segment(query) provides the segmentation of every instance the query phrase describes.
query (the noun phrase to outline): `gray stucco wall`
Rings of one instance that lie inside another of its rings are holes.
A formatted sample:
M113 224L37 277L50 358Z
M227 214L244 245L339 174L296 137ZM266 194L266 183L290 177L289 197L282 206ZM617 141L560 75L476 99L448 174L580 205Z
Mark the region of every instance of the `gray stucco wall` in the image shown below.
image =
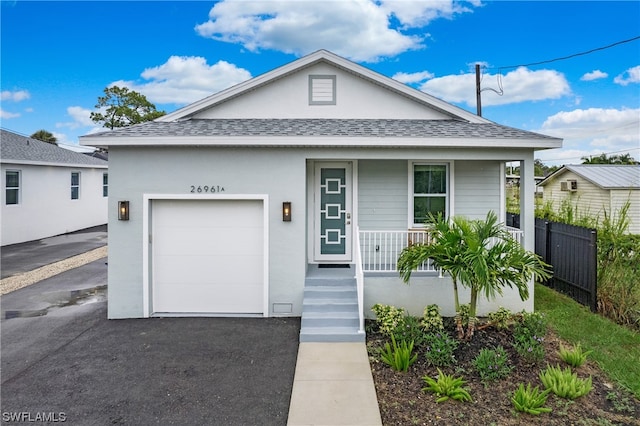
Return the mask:
M303 152L288 150L286 156L278 149L243 151L241 157L235 148L219 149L190 147L172 148L153 147L149 148L114 148L110 150L110 165L109 230L110 234L109 273L109 318L141 317L143 313L143 296L142 245L148 240L143 235L143 194L190 194L191 186L218 185L225 188L224 194L267 194L269 198L270 268L270 314L274 303L292 303L293 309L290 315L300 316L306 263L305 241L306 217L304 210L306 193L305 176L306 164ZM130 221L117 221L117 200L130 200ZM282 201L292 201L292 222L282 222Z

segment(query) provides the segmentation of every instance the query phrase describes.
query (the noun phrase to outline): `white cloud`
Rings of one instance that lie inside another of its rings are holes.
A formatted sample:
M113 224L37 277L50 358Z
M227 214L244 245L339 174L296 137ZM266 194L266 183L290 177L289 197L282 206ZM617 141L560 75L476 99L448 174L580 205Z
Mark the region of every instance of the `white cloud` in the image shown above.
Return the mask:
M173 103L178 104L187 104L203 98L251 78L251 72L222 60L212 65L208 65L206 59L202 57L189 57L171 56L164 64L144 70L141 75L142 78L150 81L141 83L130 81L116 81L110 85L125 87L145 95L150 102L157 104Z
M400 72L395 74L392 78L398 81L406 84L419 83L434 77L434 74L428 71L421 71L423 72L408 73Z
M30 98L30 93L25 90L21 90L13 91L5 90L0 93L0 99L3 101L10 101L19 102Z
M640 64L639 66L633 67L627 70L623 73L619 75L614 78L614 83L619 84L625 86L631 83L640 83Z
M17 118L21 115L17 113L13 113L0 109L0 118L5 119Z
M599 70L594 70L594 71L586 73L579 79L582 81L591 81L601 79L608 77L608 74Z
M71 117L73 121L56 123L56 127L67 127L72 129L76 129L81 127L85 127L94 126L95 124L90 118L91 110L77 106L72 106L67 108L67 114Z
M563 150L542 151L539 156L541 160L548 159L555 159L558 164L581 163L580 158L584 156L599 155L603 153L624 153L629 152L633 157L638 157L640 145L640 108L632 109L612 109L591 108L560 112L550 117L543 123L542 128L536 131L541 133L563 138Z
M528 101L537 101L560 98L571 93L570 87L564 75L554 70L545 70L531 71L523 66L502 76L498 75L484 74L482 82L482 105L486 106L510 104ZM452 75L434 78L421 85L421 90L449 102L464 103L470 106L476 106L476 91L475 74L467 73L458 75ZM502 96L486 89L491 88L497 90L502 87L504 92Z
M403 33L406 29L423 27L436 18L445 17L449 18L457 14L471 11L450 0L424 2L391 0L376 2L368 0L312 1L246 1L226 0L218 3L210 10L209 20L194 27L199 35L221 41L238 44L251 51L269 49L301 55L320 49L327 49L355 61L375 62L382 57L394 56L405 51L422 48L425 35L420 36ZM400 23L400 28L391 28L392 16Z

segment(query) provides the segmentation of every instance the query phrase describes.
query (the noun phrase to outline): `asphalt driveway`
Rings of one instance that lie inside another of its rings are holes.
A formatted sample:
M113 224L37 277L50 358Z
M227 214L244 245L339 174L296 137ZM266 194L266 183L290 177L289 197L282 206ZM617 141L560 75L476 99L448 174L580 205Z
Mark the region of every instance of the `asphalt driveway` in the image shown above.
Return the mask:
M25 421L46 417L73 425L133 424L286 425L297 354L300 323L299 318L170 318L107 320L106 301L106 259L102 259L8 294L2 297L1 400L2 423L12 419Z

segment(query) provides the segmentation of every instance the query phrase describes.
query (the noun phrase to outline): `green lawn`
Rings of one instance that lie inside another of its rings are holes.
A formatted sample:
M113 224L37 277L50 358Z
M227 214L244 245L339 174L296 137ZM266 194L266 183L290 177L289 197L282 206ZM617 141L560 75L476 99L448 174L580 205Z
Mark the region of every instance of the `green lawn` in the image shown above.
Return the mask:
M593 351L588 358L598 363L600 367L610 378L631 391L640 399L640 334L596 314L571 299L544 286L536 284L535 291L535 310L545 314L549 325L557 334L561 338L573 344L580 342L583 349Z

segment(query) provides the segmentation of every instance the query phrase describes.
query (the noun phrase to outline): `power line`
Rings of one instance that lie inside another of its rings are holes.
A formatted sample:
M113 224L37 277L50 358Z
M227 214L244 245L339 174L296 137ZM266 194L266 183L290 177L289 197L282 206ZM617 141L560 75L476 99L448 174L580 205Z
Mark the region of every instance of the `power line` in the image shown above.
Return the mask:
M496 68L501 69L508 69L522 67L527 67L531 66L544 64L569 59L576 57L586 55L598 51L604 50L622 44L631 42L640 39L640 35L632 38L620 41L610 44L606 46L596 48L586 51L577 53L562 57L532 63L506 66L498 67Z

